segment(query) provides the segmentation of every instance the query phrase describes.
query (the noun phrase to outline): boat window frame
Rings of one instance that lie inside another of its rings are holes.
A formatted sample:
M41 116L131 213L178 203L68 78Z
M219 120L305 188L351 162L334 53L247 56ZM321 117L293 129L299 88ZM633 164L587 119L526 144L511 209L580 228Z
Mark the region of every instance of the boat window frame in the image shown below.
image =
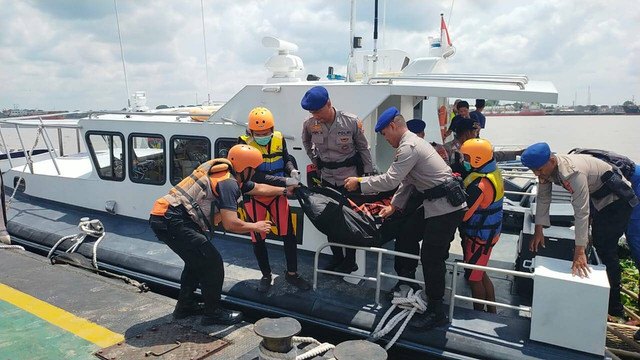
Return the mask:
M180 181L174 184L173 181L174 176L173 164L174 152L174 148L173 143L175 139L200 140L206 140L208 145L208 159L210 160L212 157L212 151L213 151L211 142L210 138L206 136L188 135L172 135L169 142L170 147L169 152L169 180L172 185L177 185Z
M151 133L133 132L128 135L127 144L129 146L128 159L127 158L130 169L133 169L133 157L134 153L133 144L133 137L158 137L162 139L164 145L163 150L164 167L163 178L161 182L160 181L156 182L143 180L134 180L131 175L132 173L130 170L129 175L129 180L134 183L139 184L157 185L160 186L166 184L167 176L167 150L166 141L165 137L161 134L157 133Z
M100 170L100 165L97 159L92 142L91 143L90 136L93 135L97 135L118 136L121 138L122 146L122 151L126 157L126 147L125 136L121 132L111 131L104 131L90 130L85 133L85 139L93 164L95 170L100 179L110 181L116 181L121 182L126 179L127 169L127 162L122 160L122 177L116 177L113 168L113 164L111 164L113 177L109 177L103 176ZM112 140L110 149L111 155L113 152L113 142Z
M216 158L220 157L218 155L220 148L220 142L229 141L235 141L235 144L238 144L238 137L221 137L217 138L214 144L214 152L213 156Z

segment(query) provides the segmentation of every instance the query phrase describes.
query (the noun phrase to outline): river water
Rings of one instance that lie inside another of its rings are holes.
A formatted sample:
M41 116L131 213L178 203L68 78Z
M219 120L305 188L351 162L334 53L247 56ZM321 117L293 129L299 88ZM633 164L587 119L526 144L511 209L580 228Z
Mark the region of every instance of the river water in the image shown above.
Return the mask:
M611 115L583 116L488 116L485 129L481 132L481 136L497 145L529 145L536 142L548 142L553 152L564 153L576 147L593 148L610 150L629 157L636 162L640 164L640 116Z

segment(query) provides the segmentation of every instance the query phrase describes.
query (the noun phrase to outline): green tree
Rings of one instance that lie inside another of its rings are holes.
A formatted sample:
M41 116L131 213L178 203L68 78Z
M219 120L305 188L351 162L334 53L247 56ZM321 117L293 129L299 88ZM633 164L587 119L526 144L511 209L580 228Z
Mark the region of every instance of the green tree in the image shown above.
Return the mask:
M485 106L497 106L499 103L499 101L497 100L486 100L485 102Z
M598 106L594 105L591 105L589 108L592 113L597 113L598 111Z
M623 105L624 106L631 106L635 104L632 101L628 100L624 102Z
M165 109L169 108L169 106L162 104L164 105L159 105L155 108L158 109Z

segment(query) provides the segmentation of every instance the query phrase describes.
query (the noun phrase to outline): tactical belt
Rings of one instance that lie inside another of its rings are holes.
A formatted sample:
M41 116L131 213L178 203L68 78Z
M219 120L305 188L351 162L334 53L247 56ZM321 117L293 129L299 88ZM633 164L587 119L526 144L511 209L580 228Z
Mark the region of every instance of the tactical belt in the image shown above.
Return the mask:
M589 195L595 199L600 199L610 194L615 194L620 198L628 202L631 207L637 206L640 202L631 187L623 181L622 175L616 171L607 171L600 177L603 184L599 189Z
M429 201L441 198L446 197L449 202L453 206L458 206L463 204L466 200L466 192L465 192L460 177L454 177L447 180L443 183L433 188L428 189L423 192L418 192L422 197L424 199Z
M319 157L317 160L318 163L318 167L322 168L335 169L346 167L357 166L358 164L358 154L356 153L357 154L343 161L337 162L328 162L322 161Z

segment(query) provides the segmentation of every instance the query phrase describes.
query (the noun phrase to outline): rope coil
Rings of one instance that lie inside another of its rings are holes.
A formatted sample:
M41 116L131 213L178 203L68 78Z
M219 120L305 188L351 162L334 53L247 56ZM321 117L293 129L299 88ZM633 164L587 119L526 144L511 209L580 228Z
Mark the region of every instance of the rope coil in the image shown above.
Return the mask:
M58 240L50 250L47 255L47 259L50 260L57 248L65 241L71 239L74 243L65 251L68 253L74 253L88 236L91 236L97 238L92 247L92 264L95 269L98 269L97 256L97 249L99 244L105 236L106 234L104 227L99 220L89 220L89 218L82 218L78 224L79 234L65 236Z
M386 346L385 350L390 349L403 332L411 319L417 311L418 312L423 313L427 308L427 304L423 299L422 295L423 291L419 289L415 294L413 289L409 289L406 297L398 296L394 297L392 301L392 305L385 314L371 334L370 339L371 341L375 341L383 337L389 333L404 319L404 321L396 333ZM390 319L388 323L385 326L385 322L397 307L403 309Z
M329 343L321 343L317 340L311 337L301 337L295 336L291 338L294 345L288 353L282 353L270 351L264 347L263 342L259 343L259 359L264 360L304 360L312 358L322 354L336 347ZM314 344L317 346L301 355L297 355L297 344L304 344L307 343Z

